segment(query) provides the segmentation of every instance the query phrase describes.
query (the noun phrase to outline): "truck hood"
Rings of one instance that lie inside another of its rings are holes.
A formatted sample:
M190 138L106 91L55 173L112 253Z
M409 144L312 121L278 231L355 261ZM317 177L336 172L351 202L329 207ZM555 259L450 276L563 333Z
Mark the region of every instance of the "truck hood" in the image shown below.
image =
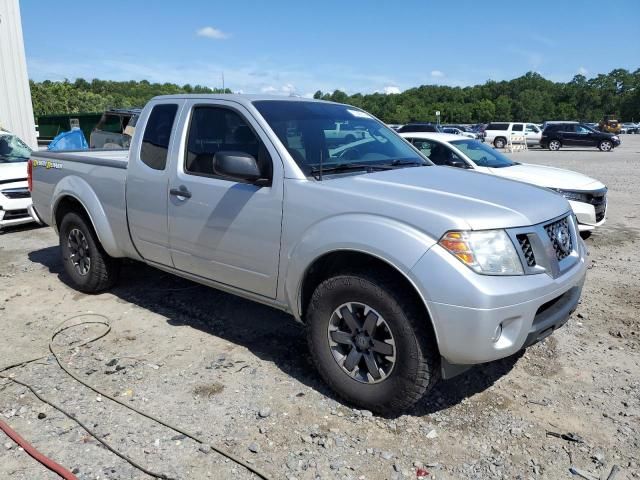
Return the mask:
M533 184L539 186L548 188L568 190L594 190L603 188L606 186L597 180L577 172L558 168L538 165L526 164L521 164L503 168L493 168L489 169L492 174L502 177Z
M442 235L442 229L470 228L474 230L528 226L544 222L570 211L570 206L563 197L541 188L476 172L447 167L412 167L325 180L332 188L345 189L352 194L370 198L371 208L377 208L376 203L394 204L393 216L408 223L421 226L431 234ZM431 220L441 228L429 228Z
M0 182L6 182L12 180L23 180L27 178L27 162L17 162L13 163L0 163Z

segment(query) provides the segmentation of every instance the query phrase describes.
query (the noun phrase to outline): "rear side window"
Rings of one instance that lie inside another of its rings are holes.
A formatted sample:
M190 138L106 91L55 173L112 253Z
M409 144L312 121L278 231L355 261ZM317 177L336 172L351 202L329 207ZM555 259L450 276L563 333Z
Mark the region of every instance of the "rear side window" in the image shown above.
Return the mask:
M164 170L166 166L168 150L171 134L178 106L175 104L161 104L153 107L146 126L143 139L140 156L142 162L151 168L157 170Z
M521 124L513 124L512 129L512 131L518 132L522 132L523 130L523 125Z
M507 130L510 124L506 123L490 123L486 128L485 130Z

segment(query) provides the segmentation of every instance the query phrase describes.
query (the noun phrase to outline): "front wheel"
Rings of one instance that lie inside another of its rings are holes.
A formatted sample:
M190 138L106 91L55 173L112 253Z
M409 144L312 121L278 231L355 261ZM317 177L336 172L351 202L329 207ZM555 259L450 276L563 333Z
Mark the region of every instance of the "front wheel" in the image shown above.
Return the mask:
M613 145L611 141L607 140L604 140L600 142L598 146L599 149L604 152L608 152L612 150L613 149Z
M347 401L372 411L383 413L397 413L415 404L435 383L439 377L439 356L434 336L427 319L414 300L392 283L372 275L359 273L345 273L328 279L321 283L314 292L307 312L308 342L313 359L320 373L328 385Z
M108 289L116 283L119 270L119 262L107 254L100 244L95 233L84 217L73 212L69 212L64 217L60 225L59 232L63 263L66 272L71 278L74 285L78 290L88 293L96 293Z
M552 151L558 151L561 147L561 142L558 140L551 140L548 145L548 149Z

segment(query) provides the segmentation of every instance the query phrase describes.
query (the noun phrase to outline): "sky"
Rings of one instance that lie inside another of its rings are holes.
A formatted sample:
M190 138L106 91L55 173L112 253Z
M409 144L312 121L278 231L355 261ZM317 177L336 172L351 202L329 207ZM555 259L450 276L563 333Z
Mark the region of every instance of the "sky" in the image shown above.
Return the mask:
M93 79L138 80L221 87L223 74L226 87L236 92L311 96L316 91L331 92L337 88L350 94L380 92L393 94L423 84L466 86L493 80L508 80L534 70L552 81L568 81L577 73L590 77L622 67L633 71L640 67L640 0L593 1L528 0L520 1L468 0L446 1L410 0L393 2L352 0L294 1L121 0L95 1L61 0L54 1L20 0L21 13L29 74L33 80Z

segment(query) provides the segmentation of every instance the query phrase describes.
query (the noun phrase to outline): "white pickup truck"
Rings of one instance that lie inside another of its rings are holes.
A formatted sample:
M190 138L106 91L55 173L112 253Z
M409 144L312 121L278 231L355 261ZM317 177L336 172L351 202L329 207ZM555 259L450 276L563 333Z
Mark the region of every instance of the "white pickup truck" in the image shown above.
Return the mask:
M198 282L282 309L307 325L309 349L324 380L347 401L377 412L397 412L417 402L442 375L447 378L473 365L511 355L561 328L577 305L585 276L585 248L567 200L538 187L458 169L437 168L414 147L366 112L346 105L305 99L247 95L187 96L156 97L142 110L129 151L34 152L28 169L33 201L39 216L58 231L65 272L80 291L94 293L109 288L117 281L120 258L128 257ZM326 132L340 122L366 134L364 138L329 143Z

